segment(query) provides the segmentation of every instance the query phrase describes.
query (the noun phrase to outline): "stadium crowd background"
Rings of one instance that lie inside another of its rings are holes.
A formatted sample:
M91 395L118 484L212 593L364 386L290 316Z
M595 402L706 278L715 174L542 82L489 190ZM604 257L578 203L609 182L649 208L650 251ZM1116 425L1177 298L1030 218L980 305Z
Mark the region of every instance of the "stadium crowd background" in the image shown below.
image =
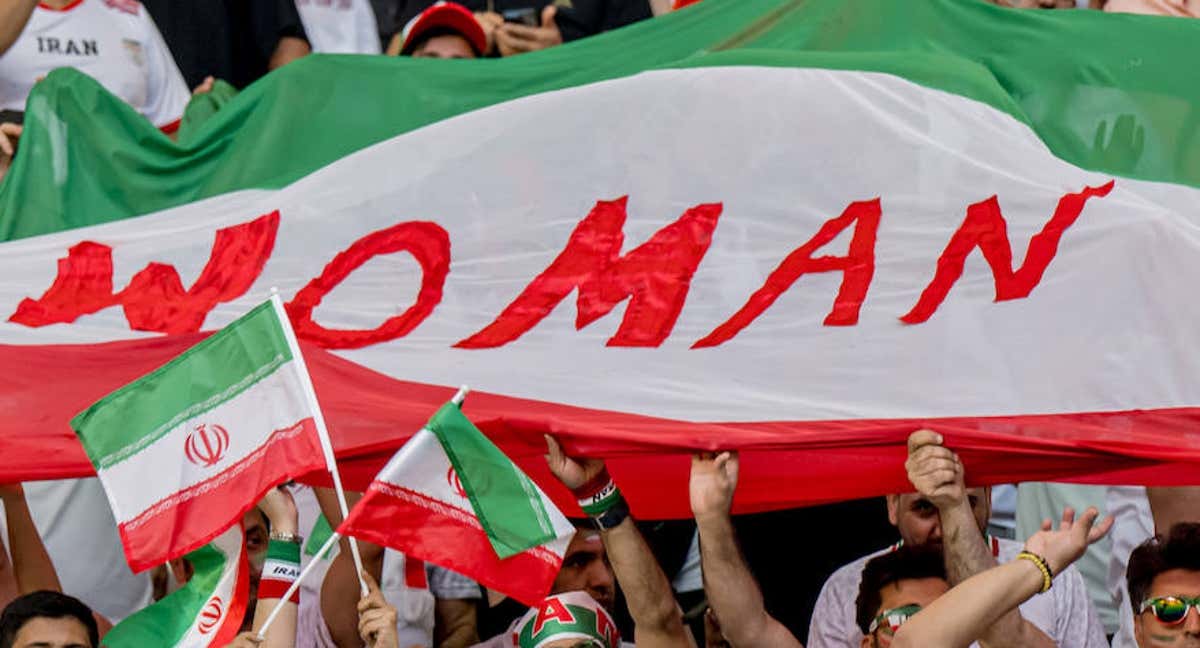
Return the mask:
M612 612L624 637L638 637L644 645L687 645L689 632L701 645L768 646L837 646L934 645L959 622L985 645L1138 646L1200 647L1200 562L1200 500L1199 490L1033 484L966 490L958 459L936 439L914 436L907 468L916 493L729 519L728 505L736 480L736 456L696 458L692 479L694 521L615 523L599 533L581 528L569 551L555 593L586 591L590 598L563 602ZM86 72L171 136L192 96L213 92L232 95L268 72L313 52L468 59L526 54L641 21L692 4L679 0L463 0L462 4L424 0L37 0L6 0L0 4L0 175L20 152L22 113L31 88L54 67L74 67ZM424 565L424 579L396 552L365 544L364 557L380 589L359 603L357 578L344 557L303 557L329 563L304 587L292 619L294 635L270 646L430 646L511 645L507 628L520 626L526 608L447 570ZM124 564L98 566L60 581L58 572L88 564L88 541L80 539L77 555L49 555L40 532L55 516L33 514L20 485L0 486L5 511L0 558L0 648L21 644L56 619L85 635L79 645L92 646L111 624L179 587L189 576L187 561L176 561L139 577L122 573ZM890 606L902 583L935 582L924 606L934 598L992 565L1016 563L1026 537L1054 574L1052 592L1002 616L1020 601L988 597L996 592L1021 590L1017 585L1041 579L1031 568L971 596L995 608L976 618L965 604L932 628L914 622L904 634L895 633L913 612ZM296 542L339 517L328 493L296 486L270 495L245 521L248 550L261 558L270 542ZM995 0L996 4L1027 9L1091 10L1200 18L1200 0ZM1041 531L1043 519L1058 519L1065 506L1081 512L1092 506L1116 517L1116 526L1104 538L1086 537L1089 518L1056 531ZM1166 593L1184 598L1182 621L1139 600L1171 572L1184 572L1184 584ZM597 475L603 463L559 457L556 476L578 490L571 467ZM82 579L94 582L78 599L50 594ZM116 572L120 583L109 588L103 581ZM244 626L261 621L252 609Z

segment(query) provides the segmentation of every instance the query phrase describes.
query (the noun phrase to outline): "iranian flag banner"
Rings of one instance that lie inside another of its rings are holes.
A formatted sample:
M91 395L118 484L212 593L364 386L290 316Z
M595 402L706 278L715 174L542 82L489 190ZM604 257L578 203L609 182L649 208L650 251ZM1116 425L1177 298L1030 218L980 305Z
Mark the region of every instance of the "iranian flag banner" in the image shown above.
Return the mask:
M249 598L250 576L241 524L235 524L208 544L185 555L194 571L187 583L167 596L121 621L104 636L102 644L107 648L143 648L147 646L186 648L223 647L235 638L243 621Z
M544 51L496 61L440 61L378 57L308 56L249 87L203 122L195 109L174 144L85 76L64 69L51 73L30 96L20 152L0 191L0 480L83 476L94 469L67 426L74 412L225 327L278 288L312 374L348 488L361 490L462 379L475 386L471 419L568 513L577 508L544 467L542 433L554 432L570 452L604 455L639 517L687 517L687 454L694 449L740 448L744 461L736 509L754 511L907 490L904 438L919 425L937 429L963 458L973 484L1037 480L1165 485L1195 483L1200 460L1200 352L1195 277L1200 277L1200 84L1181 82L1181 61L1194 60L1200 22L1076 11L1026 13L972 0L707 0L666 16ZM328 484L319 471L302 481Z
M337 532L396 549L409 556L452 569L532 607L549 593L575 529L536 484L462 414L459 403L449 402L387 462Z
M324 467L324 457L314 421L314 407L305 394L306 372L289 344L278 298L267 301L156 370L104 397L70 421L107 494L130 567L137 571L158 565L201 546L241 519L264 492L291 477Z

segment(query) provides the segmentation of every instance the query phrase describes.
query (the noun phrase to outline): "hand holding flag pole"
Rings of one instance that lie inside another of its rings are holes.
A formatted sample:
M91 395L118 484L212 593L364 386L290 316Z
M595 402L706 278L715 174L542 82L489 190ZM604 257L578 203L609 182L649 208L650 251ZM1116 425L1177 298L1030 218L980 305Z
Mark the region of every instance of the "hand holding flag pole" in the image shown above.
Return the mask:
M315 554L314 558L291 584L276 606L265 620L257 635L260 640L265 638L266 633L281 611L285 603L288 602L305 578L312 572L319 561L319 557L324 556L342 536L335 531ZM461 406L469 391L469 386L463 385L451 400L455 404ZM358 574L360 584L365 589L362 594L365 598L369 592L363 579L360 559L356 559L356 565L359 569ZM348 517L345 507L344 499L342 499L343 513L343 518ZM357 548L354 538L350 538L352 550ZM337 472L333 472L335 484L338 484ZM323 424L319 422L318 426L319 430ZM340 487L337 492L342 497ZM274 294L272 300L278 299ZM314 410L319 412L319 408Z

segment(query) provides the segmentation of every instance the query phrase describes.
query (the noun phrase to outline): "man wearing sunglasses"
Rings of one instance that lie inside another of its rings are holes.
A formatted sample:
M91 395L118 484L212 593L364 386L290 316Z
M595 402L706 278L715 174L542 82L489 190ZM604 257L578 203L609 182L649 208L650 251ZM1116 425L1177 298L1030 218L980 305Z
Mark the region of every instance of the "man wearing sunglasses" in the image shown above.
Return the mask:
M1139 648L1200 648L1200 546L1200 523L1179 523L1172 527L1165 538L1158 536L1142 544L1133 551L1126 572L1130 600L1134 603L1134 634Z
M862 580L856 604L856 621L863 634L860 648L889 648L896 631L911 617L949 590L941 552L928 547L907 546L871 559L863 569Z
M944 445L941 435L928 430L918 430L909 437L906 471L915 492L886 496L889 520L896 526L902 540L899 546L929 546L941 550L949 582L952 586L993 567L1014 560L1021 550L1020 543L983 535L990 513L990 488L965 488L963 465L955 453ZM1001 616L990 648L1002 647L1027 648L1054 646L1061 648L1108 648L1103 630L1079 572L1072 567L1064 573L1053 591ZM808 638L809 648L857 648L863 637L855 622L855 601L863 568L872 557L892 551L893 547L842 566L826 581L815 606Z

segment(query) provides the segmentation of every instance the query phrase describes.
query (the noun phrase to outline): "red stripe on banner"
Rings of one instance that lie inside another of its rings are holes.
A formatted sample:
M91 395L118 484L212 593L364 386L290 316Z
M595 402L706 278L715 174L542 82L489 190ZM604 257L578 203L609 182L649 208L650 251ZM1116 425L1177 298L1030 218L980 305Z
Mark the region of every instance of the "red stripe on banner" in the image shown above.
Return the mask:
M907 435L922 425L938 431L964 460L971 485L1034 481L1167 486L1195 484L1200 470L1200 407L1012 416L747 422L687 422L473 392L466 410L468 416L545 490L564 512L578 512L576 501L545 469L543 432L558 435L569 452L603 457L635 513L644 518L690 517L687 490L690 449L740 449L742 461L735 511L756 512L911 490L903 470ZM69 424L70 418L104 395L158 367L205 337L203 333L87 345L0 345L1 365L20 369L0 372L0 482L80 477L95 474ZM396 380L303 342L302 349L327 421L347 489L364 490L391 455L455 392L455 388ZM328 474L319 465L302 482L330 486Z
M270 489L297 475L324 468L325 464L313 419L307 418L290 428L273 432L266 442L246 457L211 478L172 495L132 519L118 524L128 564L137 573L185 554L209 542L240 519Z
M498 558L482 528L473 514L409 489L381 482L374 482L337 532L404 552L406 557L428 562L463 574L490 588L531 606L541 601L548 593L561 566L561 559L545 548L536 548L503 560Z

